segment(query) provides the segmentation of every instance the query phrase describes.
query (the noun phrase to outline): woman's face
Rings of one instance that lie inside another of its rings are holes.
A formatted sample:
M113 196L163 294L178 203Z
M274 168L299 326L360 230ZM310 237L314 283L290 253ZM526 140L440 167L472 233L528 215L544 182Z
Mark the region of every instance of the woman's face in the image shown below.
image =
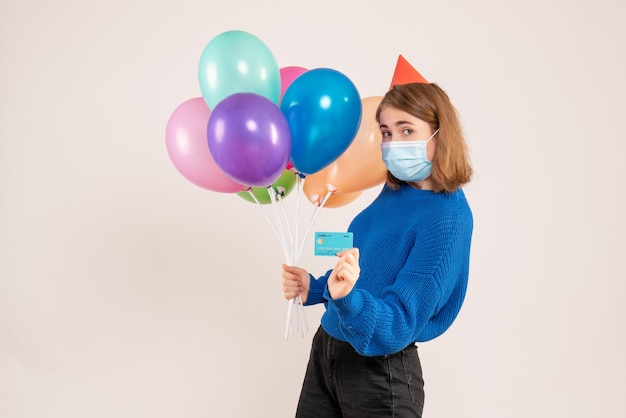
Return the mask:
M383 142L396 141L416 141L420 140L425 141L433 134L430 124L406 112L390 106L386 106L380 111L379 118L379 125ZM436 137L433 137L427 144L427 158L432 162L436 149Z

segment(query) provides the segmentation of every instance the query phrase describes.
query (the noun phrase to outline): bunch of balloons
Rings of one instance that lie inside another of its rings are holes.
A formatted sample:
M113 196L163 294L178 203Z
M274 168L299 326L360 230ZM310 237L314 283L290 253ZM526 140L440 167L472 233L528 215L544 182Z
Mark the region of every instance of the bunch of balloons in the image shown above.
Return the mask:
M303 183L303 190L312 204L319 205L328 194L324 207L338 207L353 201L365 190L384 181L386 170L380 157L380 136L373 115L381 97L361 98L355 85L341 72L328 68L307 69L299 66L279 67L270 49L257 37L244 31L233 30L219 34L208 43L202 52L198 68L198 80L202 96L189 99L176 108L168 121L166 129L166 144L169 157L178 171L193 184L215 192L234 193L247 200L265 204L271 203L267 189L271 186L277 196L284 197L294 189L298 179Z
M166 129L166 145L169 156L176 169L190 182L205 189L223 193L235 193L244 199L261 205L278 203L294 189L303 192L316 207L338 207L354 201L364 190L383 182L387 171L382 161L380 148L381 136L375 120L375 111L382 97L361 98L355 85L341 72L328 68L307 69L299 66L279 67L269 48L258 37L243 31L234 30L219 34L208 43L202 52L198 68L198 79L202 96L189 99L178 106L169 118ZM288 243L277 213L278 228L272 227L281 242L287 263L300 263L303 245L298 246L297 225L291 228L291 237ZM291 322L291 306L290 302L287 328Z

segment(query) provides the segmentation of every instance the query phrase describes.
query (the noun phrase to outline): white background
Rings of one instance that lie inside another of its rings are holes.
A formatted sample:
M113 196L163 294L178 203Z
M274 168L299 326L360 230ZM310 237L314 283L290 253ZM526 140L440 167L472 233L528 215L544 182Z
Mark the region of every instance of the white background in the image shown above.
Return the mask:
M281 250L259 208L234 195L196 188L176 171L165 150L165 125L173 110L185 100L200 96L197 68L201 51L212 38L227 30L240 29L258 36L271 50L280 66L327 67L341 71L355 83L362 97L383 95L388 87L398 55L402 55L428 79L443 86L461 114L476 174L466 191L476 219L467 299L458 320L444 336L419 346L427 385L425 417L622 417L626 381L624 236L626 232L623 198L626 49L626 6L622 0L436 1L293 1L1 0L0 11L0 418L200 417L293 417L312 336L318 324L321 308L308 308L309 332L283 339L286 304L280 289ZM315 224L317 230L340 230L379 193L375 187L347 206L323 209ZM303 265L321 274L333 261L306 252ZM301 217L307 222L313 206L304 201ZM295 206L292 194L285 201L291 211Z

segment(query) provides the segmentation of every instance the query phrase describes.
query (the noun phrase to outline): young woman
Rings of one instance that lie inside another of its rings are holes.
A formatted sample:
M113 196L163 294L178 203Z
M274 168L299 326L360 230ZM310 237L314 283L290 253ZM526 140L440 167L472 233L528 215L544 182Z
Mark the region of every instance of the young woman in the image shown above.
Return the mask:
M288 300L300 295L307 306L323 302L326 307L319 329L314 337L309 361L296 413L296 417L421 417L424 400L423 379L416 343L431 340L446 331L459 313L466 292L473 221L471 212L461 187L471 179L472 171L457 114L446 93L436 84L414 83L394 86L383 98L376 115L382 134L382 155L388 170L388 179L378 197L352 221L348 230L353 232L355 248L339 253L336 267L317 279L300 267L283 265L283 293Z

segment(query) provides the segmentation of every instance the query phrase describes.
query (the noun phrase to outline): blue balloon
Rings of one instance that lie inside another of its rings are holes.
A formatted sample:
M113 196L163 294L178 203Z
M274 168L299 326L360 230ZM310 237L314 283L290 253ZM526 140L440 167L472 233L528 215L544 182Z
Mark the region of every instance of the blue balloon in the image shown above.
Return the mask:
M362 110L361 98L355 85L341 72L326 68L318 68L307 71L294 80L285 92L280 107L288 122L291 132L292 143L291 162L298 171L305 175L319 171L337 159L350 145L354 139L360 125Z

